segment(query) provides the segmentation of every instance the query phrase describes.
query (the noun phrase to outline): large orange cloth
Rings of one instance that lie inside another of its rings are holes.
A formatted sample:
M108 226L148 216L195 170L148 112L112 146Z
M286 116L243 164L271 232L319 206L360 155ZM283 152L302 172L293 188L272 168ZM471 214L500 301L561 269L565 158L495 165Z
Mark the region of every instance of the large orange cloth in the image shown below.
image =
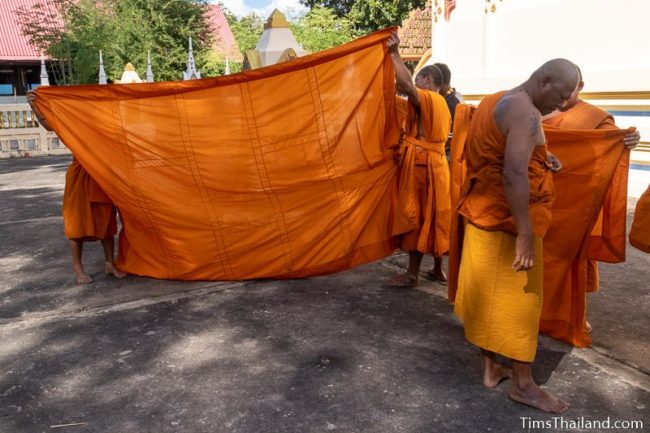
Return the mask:
M650 253L650 186L649 186L637 203L634 215L634 218L629 236L630 244L639 250Z
M574 290L574 277L588 278L588 261L583 258L613 262L623 260L625 252L625 201L628 157L621 140L628 131L607 129L582 131L560 129L544 125L549 149L557 155L564 165L563 170L553 175L558 194L551 210L552 214L551 223L544 239L544 305L541 330L556 329L552 336L576 344L584 335L585 294ZM471 129L474 109L466 105L458 105L451 148L452 199L456 210L458 209L459 186L466 180L466 156L467 135ZM454 302L456 295L464 232L463 219L456 213L452 218L448 296L450 301ZM600 227L594 227L599 211L604 215ZM581 267L573 268L575 259L580 258Z
M390 148L399 142L395 103L394 71L384 43L393 29L388 29L342 46L269 67L223 77L192 81L108 86L40 87L37 91L37 107L68 147L119 208L123 224L119 246L118 268L128 273L162 278L223 280L300 277L338 271L390 255L398 244L393 232L398 186L397 168Z
M443 97L437 93L417 88L420 104L419 111L409 103L405 122L401 153L402 159L400 178L400 191L399 207L402 218L393 232L400 233L415 225L419 228L403 235L400 241L400 248L405 251L417 251L441 256L449 251L449 232L451 217L451 203L449 195L450 183L449 167L445 155L445 145L451 126L451 115Z
M112 201L75 158L67 170L62 210L64 223L65 236L70 239L89 240L105 239L112 238L117 232L116 216L116 210Z
M596 260L618 262L625 260L625 230L627 199L627 176L629 165L629 154L621 140L626 131L618 131L610 114L588 103L582 101L569 110L544 121L545 131L551 152L556 154L564 166L560 172L554 174L554 181L559 193L552 210L553 219L544 239L544 305L540 322L540 331L579 347L587 347L592 341L586 325L586 293L598 289L598 270ZM612 139L603 139L604 131L612 131ZM566 131L560 132L553 126L561 128Z

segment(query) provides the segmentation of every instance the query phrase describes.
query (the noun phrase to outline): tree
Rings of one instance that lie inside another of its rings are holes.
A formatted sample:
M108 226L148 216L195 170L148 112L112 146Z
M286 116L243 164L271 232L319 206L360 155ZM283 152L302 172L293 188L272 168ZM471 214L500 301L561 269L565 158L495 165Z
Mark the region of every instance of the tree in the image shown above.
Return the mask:
M328 8L334 11L337 17L341 18L347 16L357 0L301 0L300 3L312 9L319 6Z
M349 18L353 22L356 29L362 33L367 33L391 26L400 26L403 20L408 16L409 12L417 8L422 8L425 4L427 0L356 0L349 13Z
M246 16L238 18L222 5L223 11L240 50L242 53L255 48L258 41L264 29L264 19L260 15L253 12Z
M333 9L320 6L315 6L303 17L296 22L292 24L292 30L298 42L302 45L305 50L312 52L320 51L329 48L348 42L356 37L356 32L353 28L351 23L346 17L338 18Z
M214 40L207 18L207 5L204 0L64 0L38 0L33 8L24 8L18 11L19 21L23 32L33 45L55 61L58 71L55 75L58 84L96 83L98 71L98 51L103 50L105 69L110 80L120 79L125 63L130 62L138 67L141 75L145 73L147 50L151 51L152 62L157 80L178 80L185 65L187 54L187 40L191 35L197 60L208 58L204 53L211 50ZM48 4L54 5L55 11L51 10Z

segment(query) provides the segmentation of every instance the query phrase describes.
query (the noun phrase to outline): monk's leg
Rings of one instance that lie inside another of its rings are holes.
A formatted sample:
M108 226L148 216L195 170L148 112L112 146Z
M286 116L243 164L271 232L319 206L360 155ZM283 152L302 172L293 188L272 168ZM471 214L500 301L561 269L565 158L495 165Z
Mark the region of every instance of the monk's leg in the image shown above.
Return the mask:
M114 263L114 237L112 236L106 239L102 239L101 242L103 247L105 258L105 270L106 274L110 274L118 278L122 278L127 275L123 272L118 270Z
M73 264L73 270L76 280L78 284L87 284L92 282L92 278L86 273L83 267L82 260L83 244L83 240L77 239L69 239L69 243Z
M447 283L447 276L444 270L443 265L443 258L441 257L434 256L434 267L427 273L427 277L432 280L437 282L443 284L443 285Z
M398 287L417 287L419 282L419 272L421 264L423 257L423 253L416 251L409 251L409 262L407 272L392 279L390 285Z
M514 401L551 413L563 413L568 409L569 405L558 398L541 389L534 381L531 370L531 363L527 363L513 360L512 362L513 378L509 396Z
M486 387L493 388L503 381L512 377L512 369L504 366L498 361L494 352L481 349L481 351L484 363L484 372L483 383Z

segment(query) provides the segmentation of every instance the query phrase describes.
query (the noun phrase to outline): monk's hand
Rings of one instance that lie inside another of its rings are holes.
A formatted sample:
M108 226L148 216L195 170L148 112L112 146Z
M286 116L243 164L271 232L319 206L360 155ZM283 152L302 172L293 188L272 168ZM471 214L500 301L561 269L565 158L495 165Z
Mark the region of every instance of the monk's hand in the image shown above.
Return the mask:
M550 152L547 152L547 160L550 166L552 172L559 172L563 167L562 163L561 162L555 155Z
M516 240L516 252L515 259L512 266L516 272L530 270L534 264L534 238L532 232L522 232L517 235Z
M387 47L389 51L394 53L398 53L399 46L400 42L399 38L396 32L392 32L390 36L387 40Z
M625 135L624 140L624 145L629 149L633 149L639 145L640 141L640 135L639 131L635 129L635 130Z

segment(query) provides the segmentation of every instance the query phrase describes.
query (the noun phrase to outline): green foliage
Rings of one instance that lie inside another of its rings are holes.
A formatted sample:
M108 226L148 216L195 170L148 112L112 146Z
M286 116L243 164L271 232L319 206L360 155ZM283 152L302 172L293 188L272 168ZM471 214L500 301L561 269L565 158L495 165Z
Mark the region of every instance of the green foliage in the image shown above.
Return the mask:
M244 53L249 50L254 49L264 29L264 25L265 19L256 13L252 13L244 17L238 18L222 5L223 11L229 24L239 48L242 53Z
M309 7L311 9L321 6L333 10L337 17L344 17L348 15L357 0L301 0L302 4Z
M151 51L154 73L157 81L179 80L187 58L187 40L191 35L196 58L204 60L214 41L206 18L207 6L204 0L49 0L59 11L63 25L56 25L52 18L42 12L48 10L43 0L39 0L34 8L19 10L19 18L23 32L34 45L51 58L58 60L56 78L59 84L97 83L98 73L98 53L101 49L104 54L104 64L109 80L119 79L127 62L132 63L143 79L145 74L147 50ZM198 62L199 71L202 65Z
M330 48L347 42L355 38L357 35L350 22L347 18L338 18L332 9L320 6L315 6L303 17L296 22L292 24L292 30L298 42L302 45L304 49L310 52L315 52Z
M332 8L338 17L347 17L355 29L362 34L372 32L387 27L401 25L403 19L407 17L409 12L414 9L423 7L427 0L344 0L340 1L334 0L301 0L301 3L312 8L319 6L323 6Z
M391 26L400 26L411 10L424 7L426 0L356 0L349 13L349 17L359 31L363 33L367 33Z

